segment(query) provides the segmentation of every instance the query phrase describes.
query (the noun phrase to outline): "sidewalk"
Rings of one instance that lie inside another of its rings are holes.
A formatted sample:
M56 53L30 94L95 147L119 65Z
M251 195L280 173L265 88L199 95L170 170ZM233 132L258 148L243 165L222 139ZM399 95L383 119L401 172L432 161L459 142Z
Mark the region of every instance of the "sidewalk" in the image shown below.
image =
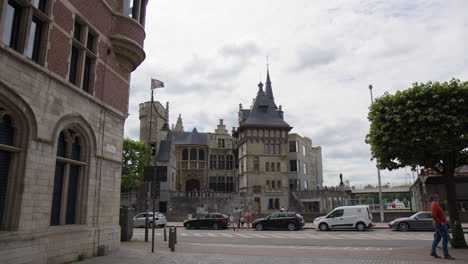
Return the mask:
M367 264L371 263L388 264L456 263L468 263L468 249L450 249L451 254L456 260L435 259L429 255L429 247L387 248L363 248L341 247L307 246L244 245L240 244L218 244L196 243L178 243L174 253L169 250L166 243L156 242L156 253L151 253L151 243L139 242L126 242L121 245L120 251L114 252L107 256L91 258L81 263L90 264L126 264L130 263L161 264L195 263L199 264L240 263L245 264L249 263L256 264L261 263L282 264L286 263L291 264L316 263L321 264L333 264L337 263L352 264Z

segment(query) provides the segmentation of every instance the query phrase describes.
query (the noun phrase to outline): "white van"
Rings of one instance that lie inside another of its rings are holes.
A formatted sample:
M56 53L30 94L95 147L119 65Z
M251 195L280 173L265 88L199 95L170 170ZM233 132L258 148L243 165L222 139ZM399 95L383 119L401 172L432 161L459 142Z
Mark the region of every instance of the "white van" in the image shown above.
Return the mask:
M355 206L343 206L335 208L334 210L325 216L319 217L315 219L313 223L315 227L322 231L326 231L330 229L343 228L355 228L359 231L364 231L368 228L374 225L372 221L372 215L370 209L368 205L359 205Z

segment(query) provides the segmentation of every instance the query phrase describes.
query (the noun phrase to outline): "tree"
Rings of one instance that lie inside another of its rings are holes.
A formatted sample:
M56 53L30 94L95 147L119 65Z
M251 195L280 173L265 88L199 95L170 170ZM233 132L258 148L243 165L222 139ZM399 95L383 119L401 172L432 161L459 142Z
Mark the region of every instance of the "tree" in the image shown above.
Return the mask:
M381 97L376 99L370 109L368 118L371 122L370 131L365 141L371 145L372 156L377 159L379 168L391 170L407 166L415 167L419 166L433 169L445 178L448 204L447 206L453 231L453 247L467 247L465 241L458 211L456 207L456 195L454 178L455 168L468 163L468 83L453 79L449 82L439 83L440 82L414 83L412 87L406 90L396 92L394 96L386 93Z
M143 142L139 141L135 141L125 137L123 144L122 164L122 171L121 192L131 192L136 191L138 186L143 183L143 174L144 168L147 164L149 148L147 144Z

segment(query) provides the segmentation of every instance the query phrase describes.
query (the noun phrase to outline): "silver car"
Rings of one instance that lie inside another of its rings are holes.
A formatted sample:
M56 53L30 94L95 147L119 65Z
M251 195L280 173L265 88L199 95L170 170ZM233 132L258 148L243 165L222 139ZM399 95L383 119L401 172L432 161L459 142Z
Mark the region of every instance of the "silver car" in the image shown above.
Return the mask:
M133 226L136 227L145 227L145 225L146 213L144 212L139 214L138 214L133 217ZM166 218L162 213L156 212L155 211L154 223L155 221L155 226L163 227L167 224ZM153 212L148 212L148 220L149 224L148 227L151 227L153 222Z
M392 229L401 231L416 230L425 230L432 231L434 230L433 221L431 214L431 212L427 211L421 211L414 214L410 217L398 218L388 223L389 227ZM449 224L446 225L450 228ZM447 222L449 219L447 216Z

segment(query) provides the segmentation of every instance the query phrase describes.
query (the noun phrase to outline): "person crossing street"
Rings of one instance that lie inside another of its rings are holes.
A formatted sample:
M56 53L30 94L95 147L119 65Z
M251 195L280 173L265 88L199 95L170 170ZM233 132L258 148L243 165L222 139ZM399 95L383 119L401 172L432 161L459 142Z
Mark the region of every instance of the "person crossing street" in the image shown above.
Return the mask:
M442 258L437 254L436 249L441 239L442 239L442 246L443 250L444 258L453 260L456 259L449 255L448 248L448 230L447 225L446 218L445 214L440 206L440 199L439 195L435 194L431 196L432 203L431 204L431 215L432 215L435 232L431 250L431 255L435 258Z

